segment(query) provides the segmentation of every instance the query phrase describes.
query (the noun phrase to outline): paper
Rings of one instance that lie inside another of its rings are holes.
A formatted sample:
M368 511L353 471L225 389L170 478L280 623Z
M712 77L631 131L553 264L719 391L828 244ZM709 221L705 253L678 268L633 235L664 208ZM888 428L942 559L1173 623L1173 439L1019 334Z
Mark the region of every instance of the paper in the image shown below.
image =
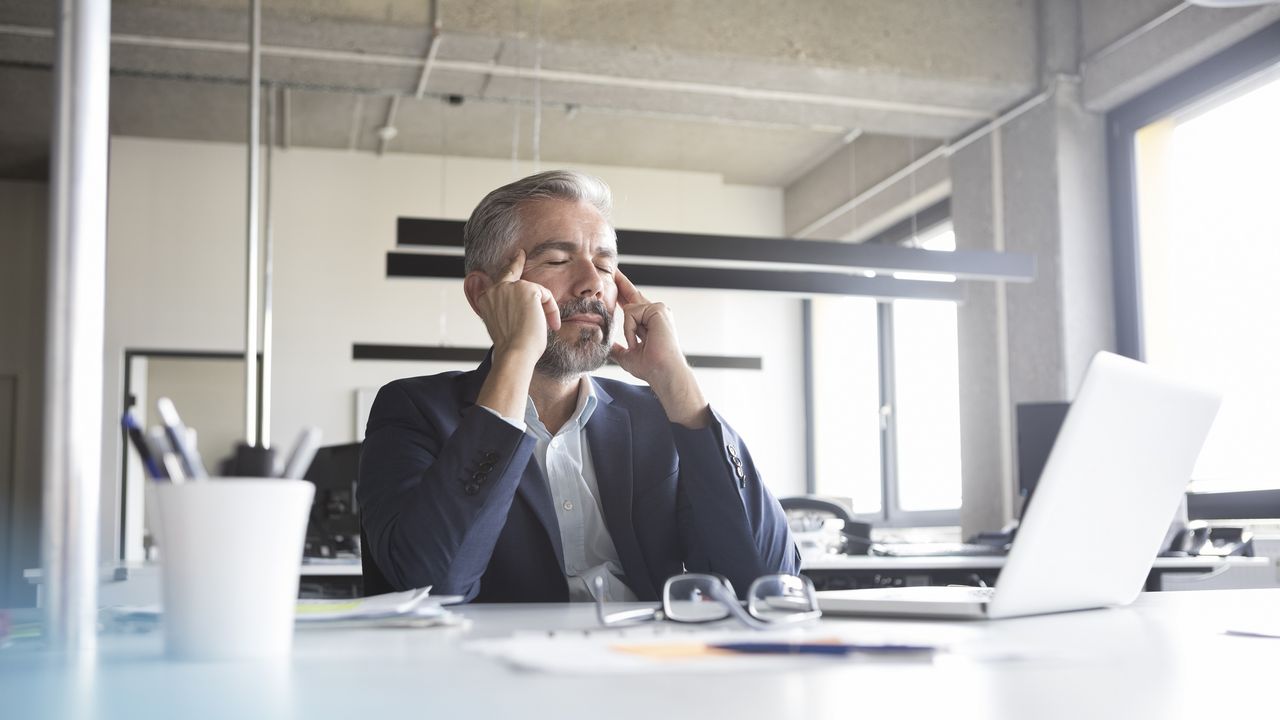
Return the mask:
M456 625L464 623L461 617L442 606L462 601L460 596L429 596L430 587L413 590L355 599L302 599L297 602L295 618L298 628L387 626L400 627L423 627L437 625ZM143 606L119 606L106 609L117 623L134 624L142 622L158 622L163 614L159 604Z
M443 605L462 601L460 596L429 597L430 587L413 590L355 599L306 599L297 601L296 620L298 627L358 627L368 626L423 627L437 625L456 625L462 623L461 617L445 609Z
M867 659L854 654L845 656L746 654L723 651L708 646L717 644L741 642L775 642L854 641L853 637L834 637L831 629L803 631L702 630L668 626L640 628L518 633L506 638L477 640L463 644L463 648L495 658L522 669L551 673L578 674L709 673L792 670L799 668L819 668L841 663L861 662ZM899 660L876 656L875 662L931 662L929 657L905 657Z

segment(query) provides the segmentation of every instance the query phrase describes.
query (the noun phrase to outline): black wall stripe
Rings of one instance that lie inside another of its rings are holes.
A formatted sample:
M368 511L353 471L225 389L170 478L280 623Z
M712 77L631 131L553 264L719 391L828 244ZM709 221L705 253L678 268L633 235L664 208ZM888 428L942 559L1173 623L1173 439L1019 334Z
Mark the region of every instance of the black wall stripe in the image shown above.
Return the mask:
M487 352L487 348L372 344L355 343L352 347L352 360L428 361L469 362L478 363L483 360Z
M813 293L878 297L960 301L964 298L963 285L959 283L901 280L883 276L869 277L839 273L796 272L645 265L632 265L627 268L626 274L635 284L644 286L781 292L805 294ZM399 252L388 252L386 268L388 277L427 277L459 279L463 277L463 261L461 257Z
M434 361L480 363L484 358L489 348L471 347L452 347L355 343L352 347L352 360L419 361ZM705 368L757 370L762 369L762 357L753 356L686 355L686 359L692 367Z
M397 245L424 246L463 247L463 231L464 222L452 220L400 217L397 221Z

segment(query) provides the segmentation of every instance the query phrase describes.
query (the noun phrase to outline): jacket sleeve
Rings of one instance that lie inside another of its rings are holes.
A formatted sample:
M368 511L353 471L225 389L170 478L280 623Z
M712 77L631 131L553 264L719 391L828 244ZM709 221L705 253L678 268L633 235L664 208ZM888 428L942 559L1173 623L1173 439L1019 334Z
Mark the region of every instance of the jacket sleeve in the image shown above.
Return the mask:
M778 573L797 574L800 568L800 557L781 507L762 481L745 444L721 416L712 409L713 421L708 427L694 430L672 423L672 429L679 458L678 499L679 525L686 554L686 566L690 571L718 573L728 578L738 593L743 594L758 576Z
M504 524L522 474L532 454L536 441L493 413L476 406L465 409L452 433L439 418L418 405L426 400L399 381L381 388L371 409L361 459L357 496L368 545L376 564L392 585L402 589L432 585L436 593L474 598Z

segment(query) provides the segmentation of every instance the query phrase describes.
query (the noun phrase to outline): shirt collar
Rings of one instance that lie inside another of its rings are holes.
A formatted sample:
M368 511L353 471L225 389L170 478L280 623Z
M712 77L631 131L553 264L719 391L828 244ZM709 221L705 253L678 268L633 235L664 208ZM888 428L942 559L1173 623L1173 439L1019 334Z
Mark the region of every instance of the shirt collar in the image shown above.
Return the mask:
M563 428L583 429L593 414L599 402L594 385L589 376L585 375L580 378L575 409ZM532 398L528 397L526 402L525 419L527 426L541 430L543 434L550 435L539 418Z

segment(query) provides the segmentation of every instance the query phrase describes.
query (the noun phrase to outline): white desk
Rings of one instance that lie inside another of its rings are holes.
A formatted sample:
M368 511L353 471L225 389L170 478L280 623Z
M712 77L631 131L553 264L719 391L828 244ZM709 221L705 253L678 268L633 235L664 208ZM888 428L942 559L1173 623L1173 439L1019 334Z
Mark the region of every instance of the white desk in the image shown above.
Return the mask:
M461 609L474 623L470 629L308 631L297 633L293 659L281 665L172 663L162 660L160 634L104 636L97 661L78 675L38 652L19 648L0 650L0 707L5 718L310 718L397 720L404 718L647 720L709 716L721 720L920 717L946 719L1249 718L1280 715L1275 669L1280 666L1280 640L1229 636L1220 632L1225 625L1280 620L1280 590L1145 593L1132 607L999 621L965 623L823 619L832 628L857 631L910 622L936 633L965 633L965 648L999 648L1022 656L1005 660L943 655L931 661L832 660L818 669L709 675L561 676L518 671L459 646L470 638L504 636L517 629L578 629L595 627L590 605L472 606Z

